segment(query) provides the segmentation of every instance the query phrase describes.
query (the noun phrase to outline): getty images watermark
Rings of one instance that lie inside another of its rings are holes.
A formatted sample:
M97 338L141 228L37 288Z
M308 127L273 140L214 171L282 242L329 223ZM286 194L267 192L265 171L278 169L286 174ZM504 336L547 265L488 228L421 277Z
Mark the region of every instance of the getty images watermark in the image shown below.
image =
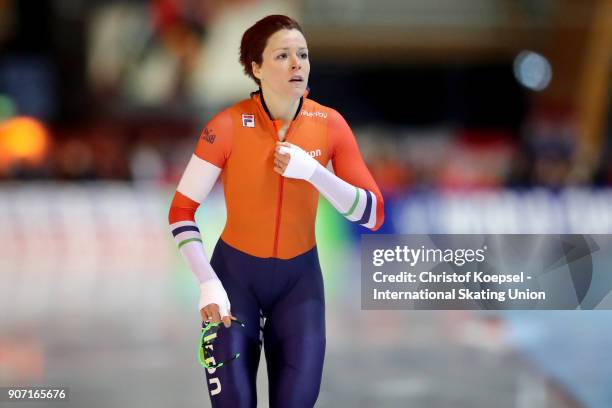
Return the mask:
M612 275L609 271L612 264L612 235L363 235L362 240L362 309L371 309L552 309L563 310L586 309L612 309Z

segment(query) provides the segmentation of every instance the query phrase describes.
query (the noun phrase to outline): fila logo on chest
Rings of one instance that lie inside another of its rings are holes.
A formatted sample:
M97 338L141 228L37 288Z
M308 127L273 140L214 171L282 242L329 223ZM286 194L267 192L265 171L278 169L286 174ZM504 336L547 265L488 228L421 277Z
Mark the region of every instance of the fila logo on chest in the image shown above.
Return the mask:
M250 114L242 114L242 127L253 128L255 128L255 119L254 115Z

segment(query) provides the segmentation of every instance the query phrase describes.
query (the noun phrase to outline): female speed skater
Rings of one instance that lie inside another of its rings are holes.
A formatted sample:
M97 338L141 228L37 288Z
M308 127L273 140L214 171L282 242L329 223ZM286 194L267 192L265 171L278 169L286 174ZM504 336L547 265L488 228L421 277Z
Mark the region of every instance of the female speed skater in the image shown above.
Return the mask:
M240 47L240 60L245 72L260 88L249 97L215 115L205 127L177 188L169 213L170 227L182 255L200 283L199 309L203 321L222 322L228 328L235 319L246 323L243 329L229 331L214 344L213 356L239 352L241 357L221 367L206 370L206 383L213 407L256 407L256 377L262 342L267 363L270 407L313 407L319 395L326 343L324 291L315 238L315 221L319 192L348 220L373 230L379 229L384 219L383 197L364 162L351 129L339 113L308 98L309 52L302 28L295 20L283 15L270 15L260 20L244 32ZM227 211L226 224L209 262L194 215L199 206L206 198L219 176L222 180ZM333 172L326 167L331 160Z

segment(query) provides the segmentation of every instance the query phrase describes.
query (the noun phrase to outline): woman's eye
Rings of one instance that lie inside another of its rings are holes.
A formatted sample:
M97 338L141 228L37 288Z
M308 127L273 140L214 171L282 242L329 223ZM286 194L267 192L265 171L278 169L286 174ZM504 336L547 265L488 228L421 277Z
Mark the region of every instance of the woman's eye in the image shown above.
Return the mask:
M309 58L308 57L308 54L306 53L301 53L300 56L300 58L305 59Z
M288 56L287 55L286 53L281 53L283 54L279 54L277 57L277 59L284 59Z

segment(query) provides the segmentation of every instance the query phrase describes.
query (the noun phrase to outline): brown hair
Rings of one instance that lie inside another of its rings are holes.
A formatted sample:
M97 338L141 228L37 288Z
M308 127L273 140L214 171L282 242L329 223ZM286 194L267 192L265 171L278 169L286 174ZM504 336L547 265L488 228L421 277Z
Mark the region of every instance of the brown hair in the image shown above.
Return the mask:
M260 86L260 81L254 76L252 68L252 61L261 66L263 59L263 52L266 46L268 38L278 31L284 29L295 29L299 31L303 34L303 30L297 21L285 15L270 15L258 21L248 29L243 34L240 46L240 55L239 60L244 70L245 74L252 78Z

